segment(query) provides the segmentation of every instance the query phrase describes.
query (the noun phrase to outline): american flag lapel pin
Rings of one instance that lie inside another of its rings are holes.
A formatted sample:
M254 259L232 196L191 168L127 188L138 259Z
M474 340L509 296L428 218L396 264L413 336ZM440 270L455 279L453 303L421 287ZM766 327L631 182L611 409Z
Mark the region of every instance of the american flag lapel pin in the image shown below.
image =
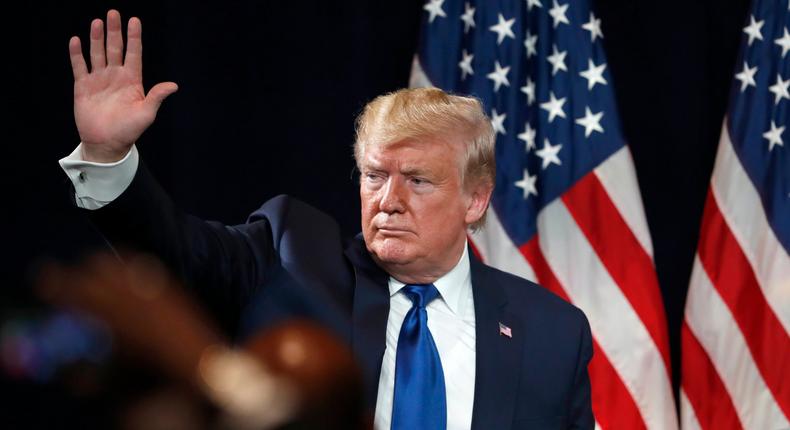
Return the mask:
M499 334L502 335L509 337L507 338L512 338L512 333L511 328L505 325L501 322L499 322Z

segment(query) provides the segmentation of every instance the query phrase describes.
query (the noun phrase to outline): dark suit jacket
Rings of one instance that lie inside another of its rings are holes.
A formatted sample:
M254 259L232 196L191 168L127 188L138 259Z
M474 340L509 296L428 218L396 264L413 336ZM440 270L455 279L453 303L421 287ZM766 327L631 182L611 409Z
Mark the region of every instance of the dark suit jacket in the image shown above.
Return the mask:
M372 411L375 403L389 308L388 274L376 265L368 253L361 235L343 241L338 225L329 216L297 200L282 195L267 202L242 225L230 226L199 220L178 210L141 163L132 185L117 199L89 216L114 246L153 252L161 258L226 322L236 320L241 337L289 317L308 317L328 327L351 346L363 370L366 402ZM518 428L533 429L594 428L587 366L592 354L590 329L583 312L535 284L490 267L472 258L471 273L476 321L476 374L472 428L481 430ZM499 334L500 322L512 329L512 338Z

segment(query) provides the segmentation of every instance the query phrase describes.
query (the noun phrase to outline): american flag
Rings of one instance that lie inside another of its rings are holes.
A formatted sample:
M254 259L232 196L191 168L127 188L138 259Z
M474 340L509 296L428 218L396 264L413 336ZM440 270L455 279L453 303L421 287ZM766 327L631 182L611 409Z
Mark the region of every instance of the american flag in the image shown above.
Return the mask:
M500 334L508 337L508 338L512 338L512 332L511 328L501 323L499 323L499 332Z
M700 238L689 288L681 337L682 359L681 421L684 429L790 429L790 256L790 144L786 128L790 122L790 33L790 7L787 0L756 1L747 18L732 88L728 113L724 120L717 156L703 215Z
M486 226L471 237L475 249L487 263L535 281L583 309L589 318L594 338L594 357L589 367L596 424L603 429L674 429L677 424L670 374L668 336L664 310L652 258L652 247L630 153L622 136L608 67L602 44L602 25L587 1L552 0L484 1L430 0L425 4L420 45L413 66L411 86L436 86L450 91L475 95L482 100L496 130L497 181Z

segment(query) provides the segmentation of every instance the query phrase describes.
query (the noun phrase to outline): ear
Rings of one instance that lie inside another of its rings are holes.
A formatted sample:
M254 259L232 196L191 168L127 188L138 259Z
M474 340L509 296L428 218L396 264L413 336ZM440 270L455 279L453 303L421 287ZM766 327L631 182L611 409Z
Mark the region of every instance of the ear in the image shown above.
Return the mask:
M493 185L486 182L482 182L470 189L472 190L467 191L467 204L465 218L465 223L469 225L479 220L484 214L487 209L493 189Z

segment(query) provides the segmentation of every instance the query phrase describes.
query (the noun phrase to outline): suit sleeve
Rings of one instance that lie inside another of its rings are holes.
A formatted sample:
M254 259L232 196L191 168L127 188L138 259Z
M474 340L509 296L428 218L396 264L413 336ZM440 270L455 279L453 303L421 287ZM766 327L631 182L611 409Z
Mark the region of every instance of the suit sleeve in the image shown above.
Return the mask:
M577 367L569 405L569 419L568 421L570 429L593 429L595 425L591 402L591 388L588 371L588 366L593 354L592 345L592 338L589 324L582 312L581 317L582 323Z
M272 247L271 229L268 220L264 219L238 226L227 226L220 223L204 221L179 210L167 194L155 180L141 161L134 178L129 186L119 197L100 209L87 212L94 224L114 249L122 253L126 250L150 253L162 260L189 288L193 289L226 329L233 330L242 304L253 294L256 287L264 282L278 262L278 258Z

